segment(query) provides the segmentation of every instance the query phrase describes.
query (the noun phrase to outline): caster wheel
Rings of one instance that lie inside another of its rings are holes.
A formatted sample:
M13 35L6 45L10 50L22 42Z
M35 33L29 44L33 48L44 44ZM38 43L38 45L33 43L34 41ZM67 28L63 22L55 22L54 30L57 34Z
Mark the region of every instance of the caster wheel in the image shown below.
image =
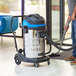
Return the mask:
M39 67L39 63L34 63L34 65L37 69Z
M20 48L18 52L21 53L24 51L21 49Z
M18 66L19 64L20 66L21 62L18 58L17 54L16 53L14 60L15 58L15 62Z
M50 61L46 62L49 64L47 65L50 65Z

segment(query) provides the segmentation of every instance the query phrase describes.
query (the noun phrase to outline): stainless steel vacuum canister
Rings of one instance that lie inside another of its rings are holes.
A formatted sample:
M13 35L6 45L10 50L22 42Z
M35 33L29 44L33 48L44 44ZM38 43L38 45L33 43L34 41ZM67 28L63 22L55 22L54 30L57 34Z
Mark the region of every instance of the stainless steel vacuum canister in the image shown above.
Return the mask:
M43 53L45 50L45 46L44 42L45 42L43 38L40 37L40 33L39 32L41 31L37 30L29 30L27 31L29 32L24 34L24 39L25 47L24 45L25 49L26 57L33 58L38 58L39 56L38 55L39 53Z
M45 50L45 42L44 37L43 39L40 35L40 32L44 32L45 28L45 24L44 24L45 22L44 18L37 14L33 14L35 15L30 15L26 17L25 18L23 22L23 27L24 27L23 31L24 37L24 44L25 52L25 56L31 58L38 58L42 56L38 56L39 53L43 53Z

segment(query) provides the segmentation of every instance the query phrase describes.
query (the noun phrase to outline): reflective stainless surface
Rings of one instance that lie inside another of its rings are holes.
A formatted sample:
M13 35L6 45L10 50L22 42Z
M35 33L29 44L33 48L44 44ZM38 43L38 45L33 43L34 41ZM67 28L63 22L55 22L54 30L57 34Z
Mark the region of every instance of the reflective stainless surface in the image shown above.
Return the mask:
M37 56L37 58L41 56L38 56L38 54L44 52L45 50L44 46L45 48L44 43L44 39L39 37L41 36L40 35L38 30L29 30L27 31L29 32L24 34L24 37L25 41L24 39L25 43L25 49L26 57L32 58L36 58Z

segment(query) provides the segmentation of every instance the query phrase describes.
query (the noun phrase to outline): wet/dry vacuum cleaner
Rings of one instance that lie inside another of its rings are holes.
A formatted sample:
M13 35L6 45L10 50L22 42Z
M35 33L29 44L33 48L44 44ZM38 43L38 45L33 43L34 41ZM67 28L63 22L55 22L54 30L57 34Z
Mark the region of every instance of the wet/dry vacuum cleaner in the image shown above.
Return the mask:
M45 37L43 37L42 32L43 32L47 31L45 29L46 24L45 26L45 21L43 17L38 14L32 14L30 15L29 15L25 17L24 17L23 21L23 25L21 27L23 30L23 47L24 49L23 50L21 49L18 50L16 39L15 35L13 31L13 29L12 31L14 35L15 44L17 52L17 54L15 56L15 61L17 65L18 63L18 66L21 62L21 61L25 62L34 63L34 64L37 68L39 65L39 63L47 61L48 65L50 64L50 60L49 62L50 58L51 57L44 55L38 55L44 53L45 53ZM12 29L12 27L10 28Z
M58 49L63 51L67 51L72 50L75 46L76 48L76 45L72 46L73 47L66 49L60 47L62 46L59 47L56 43L51 40L53 39L50 39L50 38L47 34L46 32L48 31L44 28L46 27L44 18L38 14L30 14L32 15L24 16L13 16L11 22L11 30L14 36L14 40L17 53L15 56L15 58L14 58L17 65L21 64L22 60L23 62L34 63L34 66L38 67L39 65L39 63L47 61L48 65L50 64L50 57L54 56L58 56L58 54L51 54L50 56L51 48L50 49L48 52L45 52L45 43L46 39L49 43L49 44L54 46ZM16 39L16 37L12 28L12 24L13 20L15 17L23 17L24 19L23 20L23 24L24 25L20 26L23 30L23 49L18 49Z

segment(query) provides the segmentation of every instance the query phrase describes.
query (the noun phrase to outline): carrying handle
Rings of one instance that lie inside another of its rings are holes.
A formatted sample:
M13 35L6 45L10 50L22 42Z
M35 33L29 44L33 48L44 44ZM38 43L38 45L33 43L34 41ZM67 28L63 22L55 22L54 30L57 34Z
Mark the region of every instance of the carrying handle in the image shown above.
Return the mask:
M18 48L16 38L15 34L12 27L14 17L15 18L21 17L22 18L27 16L25 15L23 16L13 16L11 20L11 24L10 27L14 37L15 47L17 52L18 52Z

